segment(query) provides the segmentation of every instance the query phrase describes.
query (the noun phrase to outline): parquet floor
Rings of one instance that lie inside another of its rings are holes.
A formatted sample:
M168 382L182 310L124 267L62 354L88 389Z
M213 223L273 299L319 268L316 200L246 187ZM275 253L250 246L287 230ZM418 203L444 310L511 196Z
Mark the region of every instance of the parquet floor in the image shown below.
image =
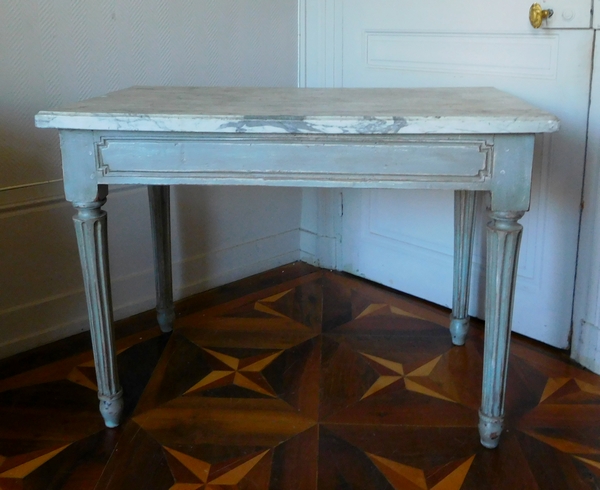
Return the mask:
M374 489L441 490L478 489L600 489L600 378L571 364L564 355L518 338L512 340L507 402L507 428L497 450L487 450L479 445L477 426L482 363L482 329L473 328L465 347L452 347L447 326L449 312L352 277L297 264L208 293L180 304L176 330L170 335L161 335L157 327L146 328L147 314L117 329L120 370L126 397L127 418L119 429L105 429L98 413L93 360L83 336L0 363L0 489L164 489L181 490L212 489Z

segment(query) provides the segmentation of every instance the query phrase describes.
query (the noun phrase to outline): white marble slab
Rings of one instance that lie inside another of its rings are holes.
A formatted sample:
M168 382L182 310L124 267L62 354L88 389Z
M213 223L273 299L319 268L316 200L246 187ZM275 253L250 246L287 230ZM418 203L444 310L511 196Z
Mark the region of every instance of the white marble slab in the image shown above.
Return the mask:
M255 88L189 87L134 87L104 96L83 101L59 110L43 111L36 116L36 125L41 128L98 130L237 133L349 134L384 134L531 133L552 132L558 130L559 122L556 117L517 98L493 88L341 89Z

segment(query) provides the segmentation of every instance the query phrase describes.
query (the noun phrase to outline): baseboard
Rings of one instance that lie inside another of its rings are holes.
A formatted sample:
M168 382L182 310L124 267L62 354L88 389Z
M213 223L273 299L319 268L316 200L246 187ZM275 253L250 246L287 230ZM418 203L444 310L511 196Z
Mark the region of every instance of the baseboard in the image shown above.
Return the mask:
M4 339L0 344L0 358L4 358L81 332L88 329L87 312L85 304L85 295L83 289L42 300L34 304L20 305L8 311L0 312L0 321L3 333L15 335Z
M300 253L300 261L304 262L310 265L312 265L316 267L320 267L320 262L318 258L314 255L301 250Z
M300 233L300 260L315 266L319 266L319 258L317 254L317 248L318 235L315 233L301 228Z
M299 230L294 229L282 233L232 247L184 259L174 263L174 294L176 300L300 259ZM3 331L16 334L0 342L0 359L85 331L89 328L83 288L70 291L29 304L16 306L0 313L0 322ZM152 268L124 276L112 278L113 306L115 321L154 308L154 274ZM135 297L130 296L135 291Z
M337 270L339 240L335 237L323 236L308 230L300 229L300 260L315 266L324 268Z
M300 259L299 240L299 231L298 228L260 239L255 241L189 258L174 266L175 299L179 299L261 272L295 261ZM185 278L181 275L185 270Z
M590 323L584 322L580 322L582 323L574 328L571 356L573 360L595 373L600 374L600 327Z

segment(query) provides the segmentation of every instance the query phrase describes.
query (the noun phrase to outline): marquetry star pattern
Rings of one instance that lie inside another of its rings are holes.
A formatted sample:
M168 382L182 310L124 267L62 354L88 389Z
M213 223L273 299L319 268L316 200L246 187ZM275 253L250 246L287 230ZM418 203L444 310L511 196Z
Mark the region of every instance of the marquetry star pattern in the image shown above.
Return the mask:
M277 317L288 319L289 316L280 312L275 309L273 309L273 305L277 304L279 300L283 298L294 290L290 289L268 297L255 302L254 306L254 310L271 315Z
M220 490L237 489L239 484L254 470L258 467L261 462L268 462L268 450L227 461L220 464L212 464L171 448L163 447L167 454L167 460L176 481L170 490L193 490L197 489ZM189 471L182 471L181 466Z
M494 488L600 488L600 378L553 356L513 339L508 380L506 429L498 449L490 452L479 445L477 425L482 363L482 335L473 330L464 347L452 347L445 313L347 276L321 271L181 317L171 337L161 337L159 331L126 337L117 343L123 385L130 394L135 386L145 387L129 403L128 420L117 430L105 430L97 411L95 369L90 351L66 358L0 379L0 415L7 429L0 428L0 489L43 489L53 480L73 489L87 477L87 489L140 488L173 490L267 488L328 489L338 488L448 490L480 488L491 473L497 480Z
M0 483L2 479L13 480L22 480L66 449L70 445L68 444L49 451L44 450L26 454L27 455L20 455L20 458L14 458L10 461L5 457L3 463L0 467ZM3 470L8 467L9 469Z
M202 349L211 357L213 367L216 363L215 369L184 393L187 394L224 386L232 384L265 395L275 397L276 393L261 373L261 371L273 362L283 351L279 351L274 353L270 353L239 359L235 357L206 348Z
M476 455L447 464L442 468L437 468L427 474L424 470L406 465L372 454L367 453L367 455L385 476L395 489L402 489L413 488L423 490L460 490Z
M379 375L379 377L375 382L361 398L364 399L377 393L384 389L392 388L402 380L404 381L404 386L407 390L444 400L452 402L455 401L445 395L438 385L430 382L429 377L441 359L441 355L431 361L409 373L405 374L402 364L364 353L360 353L371 362L370 363Z
M388 391L396 385L400 384L406 389L413 392L451 402L456 402L443 389L440 385L431 381L430 376L442 358L441 355L406 373L402 363L369 354L364 352L360 352L379 376L370 388L362 395L361 400L380 392L384 389ZM385 304L371 304L357 316L356 320L370 316L393 315L424 320L419 316L397 307Z

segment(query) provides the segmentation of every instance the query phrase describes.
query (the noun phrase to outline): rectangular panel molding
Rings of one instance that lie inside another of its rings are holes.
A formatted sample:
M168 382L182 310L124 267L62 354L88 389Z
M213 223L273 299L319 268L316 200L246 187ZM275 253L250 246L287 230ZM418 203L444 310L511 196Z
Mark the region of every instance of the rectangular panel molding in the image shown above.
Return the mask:
M277 185L283 180L295 186L313 181L321 183L328 179L334 184L353 182L358 186L369 186L363 176L377 174L382 182L388 181L391 187L404 180L443 181L471 182L475 184L487 182L491 171L492 159L491 144L482 139L448 140L438 136L416 138L406 137L371 137L367 145L362 138L343 135L338 143L330 138L326 141L318 136L287 136L258 141L248 137L236 136L198 139L153 137L152 141L141 138L125 138L101 137L97 147L97 167L102 183L115 183L134 175L143 180L142 174L150 178L167 175L179 179L205 177L210 184L227 183L231 180L262 178L264 183L270 181ZM148 169L147 156L161 154L159 167ZM262 159L243 159L250 149L261 152ZM381 157L373 161L373 150ZM322 169L326 167L330 176L326 177ZM140 145L144 145L144 152L139 152ZM422 158L425 152L429 158Z
M409 70L470 73L487 75L500 74L504 76L530 77L549 79L557 78L558 36L550 35L542 37L533 35L439 33L365 30L364 35L364 45L366 49L366 62L369 67L400 70ZM469 56L465 60L464 52L468 52ZM530 55L535 51L535 56Z

